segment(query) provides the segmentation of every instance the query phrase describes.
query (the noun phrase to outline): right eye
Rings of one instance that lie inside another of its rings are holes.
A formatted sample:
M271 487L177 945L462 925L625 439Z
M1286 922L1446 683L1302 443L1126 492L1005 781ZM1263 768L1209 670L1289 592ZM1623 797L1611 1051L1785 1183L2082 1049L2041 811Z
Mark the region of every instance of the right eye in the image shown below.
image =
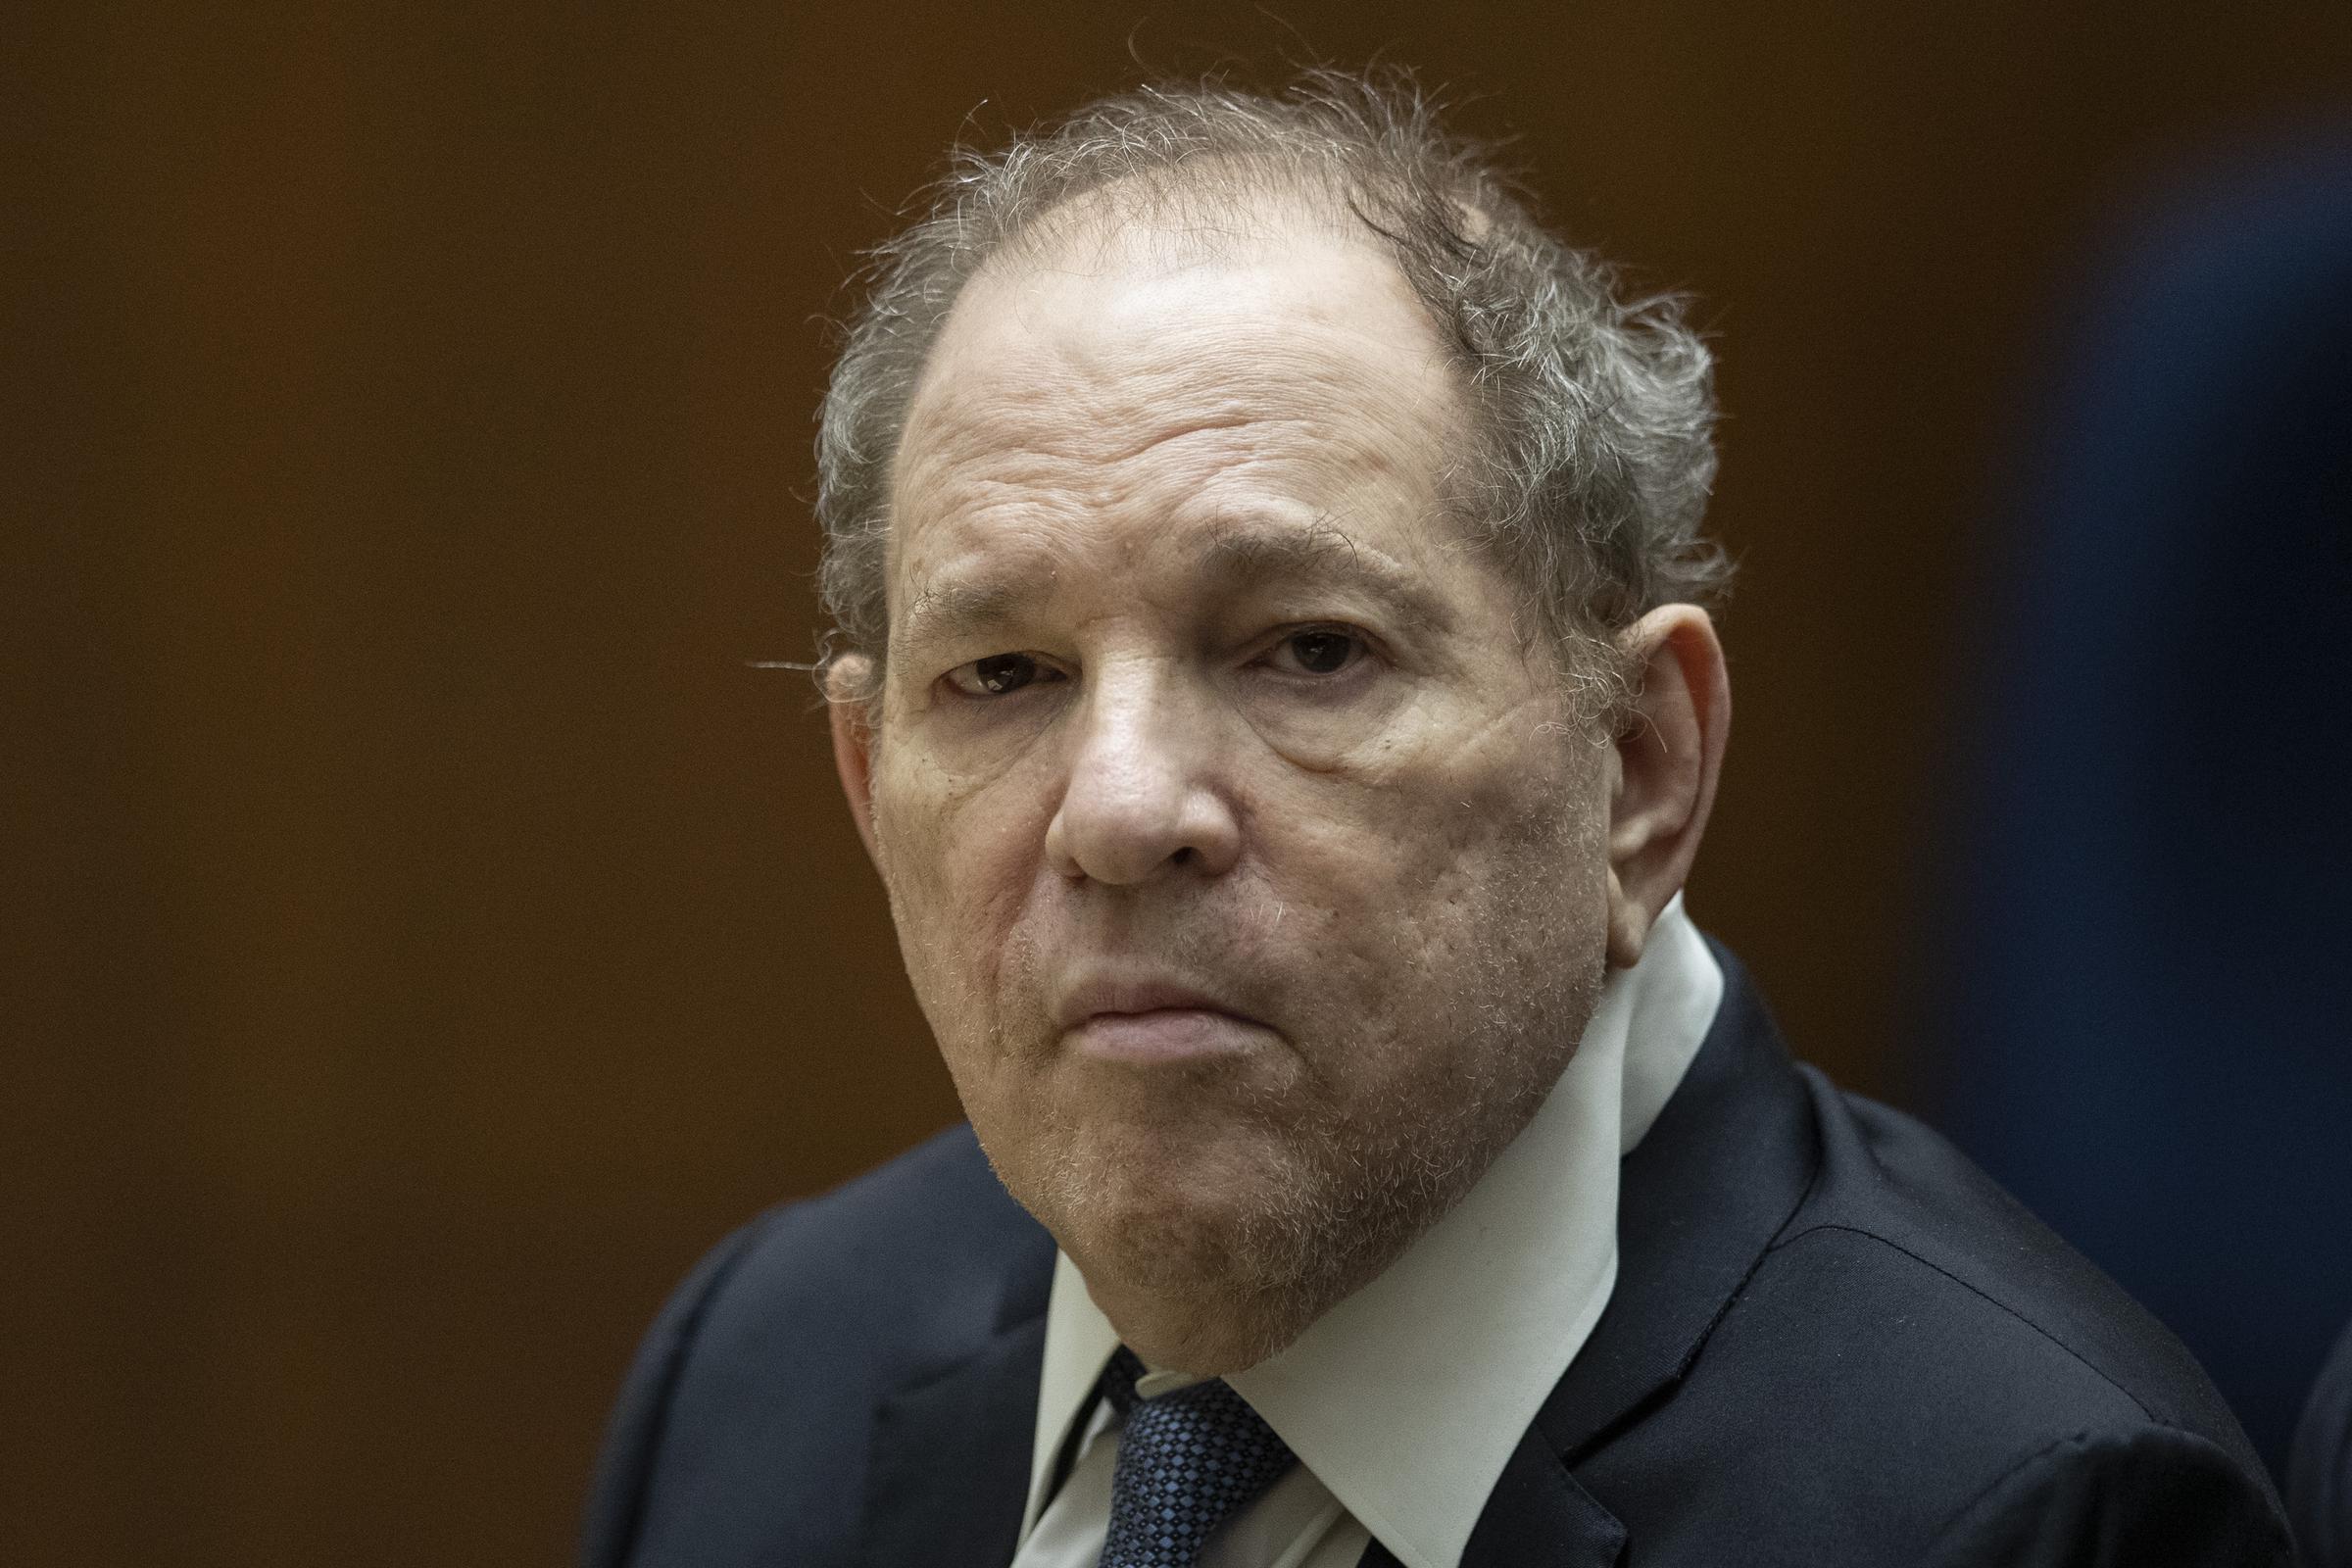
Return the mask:
M1029 655L1016 653L991 656L951 669L943 678L952 689L963 696L984 699L1009 695L1035 683L1062 678L1058 673Z

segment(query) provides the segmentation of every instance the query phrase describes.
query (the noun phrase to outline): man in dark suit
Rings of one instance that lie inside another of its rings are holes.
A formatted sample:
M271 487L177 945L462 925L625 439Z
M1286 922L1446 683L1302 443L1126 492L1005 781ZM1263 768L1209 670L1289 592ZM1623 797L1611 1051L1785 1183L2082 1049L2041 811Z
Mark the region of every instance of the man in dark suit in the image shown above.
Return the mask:
M1728 572L1699 530L1712 466L1707 354L1668 303L1621 301L1605 267L1560 243L1399 83L1319 74L1273 98L1207 86L1129 94L956 170L928 217L886 249L829 392L819 446L835 753L856 820L887 887L909 974L972 1122L831 1196L770 1214L715 1250L656 1325L621 1402L590 1523L592 1564L1012 1564L1024 1568L1663 1563L2271 1563L2286 1553L2276 1500L2226 1409L2171 1338L1923 1128L1791 1065L1748 979L1681 907L1729 736L1729 680L1705 604Z

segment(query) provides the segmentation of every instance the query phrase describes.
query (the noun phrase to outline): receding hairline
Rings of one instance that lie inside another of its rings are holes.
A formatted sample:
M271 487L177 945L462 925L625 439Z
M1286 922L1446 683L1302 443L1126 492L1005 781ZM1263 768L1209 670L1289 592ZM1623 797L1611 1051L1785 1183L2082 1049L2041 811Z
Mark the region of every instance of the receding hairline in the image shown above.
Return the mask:
M1129 170L1063 194L998 234L969 277L974 280L1006 260L1017 263L1092 229L1106 239L1139 228L1195 235L1207 245L1220 237L1266 239L1278 223L1304 220L1333 236L1369 240L1376 236L1356 203L1357 177L1338 159L1315 160L1288 147L1219 149L1166 165ZM1252 217L1274 220L1263 228L1222 236L1215 220L1245 220Z
M932 333L906 398L889 457L884 487L895 522L902 457L941 391L940 379L957 336L972 332L974 306L1002 309L1026 278L1056 274L1107 276L1138 267L1136 248L1166 264L1168 271L1243 261L1291 262L1321 241L1335 254L1352 258L1391 291L1402 317L1427 331L1426 346L1450 371L1446 387L1456 404L1451 415L1467 422L1473 387L1442 327L1378 235L1341 211L1245 195L1246 206L1227 210L1255 217L1247 228L1216 230L1179 220L1181 216L1161 202L1138 208L1117 192L1089 192L1042 216L1034 230L994 251L965 278ZM1192 248L1163 256L1149 249L1159 238ZM1334 317L1328 321L1347 337L1361 318ZM1066 259L1075 247L1085 259L1074 269Z

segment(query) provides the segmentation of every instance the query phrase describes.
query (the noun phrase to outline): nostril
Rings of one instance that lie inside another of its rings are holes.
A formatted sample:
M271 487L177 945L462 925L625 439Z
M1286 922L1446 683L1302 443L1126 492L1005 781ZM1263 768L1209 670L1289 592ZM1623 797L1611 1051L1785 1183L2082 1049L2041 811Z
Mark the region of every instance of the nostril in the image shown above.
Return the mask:
M1182 865L1191 863L1196 858L1196 853L1190 846L1178 848L1170 858L1172 863Z

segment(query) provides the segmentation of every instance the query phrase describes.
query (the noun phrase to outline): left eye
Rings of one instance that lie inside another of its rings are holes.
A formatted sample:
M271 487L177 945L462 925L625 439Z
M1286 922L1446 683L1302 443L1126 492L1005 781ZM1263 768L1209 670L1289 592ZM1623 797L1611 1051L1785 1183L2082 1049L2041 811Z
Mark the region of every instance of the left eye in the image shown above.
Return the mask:
M1026 654L1004 654L981 659L949 671L944 680L955 690L968 697L992 697L1008 695L1038 682L1057 678L1057 673Z
M1365 653L1366 645L1361 637L1342 629L1327 627L1312 627L1291 633L1282 639L1271 652L1273 662L1287 672L1320 676L1340 673L1354 663Z

